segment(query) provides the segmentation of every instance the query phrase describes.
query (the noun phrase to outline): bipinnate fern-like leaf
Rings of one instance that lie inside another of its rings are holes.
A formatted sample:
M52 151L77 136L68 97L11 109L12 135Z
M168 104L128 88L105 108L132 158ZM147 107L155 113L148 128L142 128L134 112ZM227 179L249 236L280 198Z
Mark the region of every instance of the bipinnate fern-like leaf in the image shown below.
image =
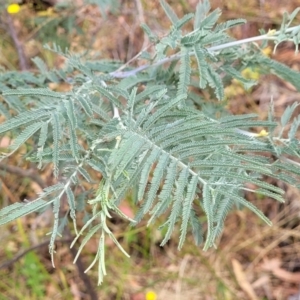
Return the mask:
M300 84L298 80L299 74L299 72L292 69L281 63L271 59L267 57L261 57L257 58L258 63L262 65L265 68L269 68L267 69L271 71L270 72L275 74L281 78L292 83L296 88L299 92L300 88Z
M199 25L200 28L206 30L210 30L215 26L217 21L221 15L221 10L218 8L217 8L202 20L201 21Z
M59 117L57 113L53 113L52 116L51 121L53 132L53 154L52 152L53 165L54 173L55 177L58 177L59 171L59 151L60 147L59 143L62 132L61 131L61 125L59 119Z
M59 221L59 216L61 200L59 197L53 200L53 205L54 223L52 229L49 246L49 251L51 255L52 266L54 267L55 265L54 261L55 243L56 236L58 235Z
M185 199L183 200L182 207L183 205L182 214L182 222L180 230L181 232L179 240L179 244L178 248L181 249L185 240L187 233L188 229L188 225L190 221L190 218L197 187L199 181L197 173L196 175L192 175L190 179L188 184Z
M161 246L165 245L166 243L170 238L175 227L175 225L179 218L182 210L182 204L184 197L184 190L186 186L189 175L188 168L183 168L179 174L178 179L176 183L177 184L172 207L169 217L165 225L167 226L167 231L165 236L162 242L161 241Z
M198 45L195 45L194 48L195 54L197 61L199 73L199 87L203 89L206 87L207 83L207 79L209 75L208 72L208 65L206 61L206 56L205 52L206 50L202 48Z
M196 7L195 17L194 24L194 29L202 28L201 27L201 23L205 18L206 16L209 12L211 8L210 1L208 0L202 0L204 1L199 1Z
M190 83L191 68L190 63L190 59L188 49L185 49L184 47L181 59L180 72L179 78L178 89L177 94L178 96L186 94L187 96L188 87Z
M42 166L42 162L44 149L48 136L48 122L44 122L41 127L39 138L38 142L37 157L39 161L38 168L40 169Z
M161 123L164 118L162 113L168 106L169 112L178 110L175 100L172 107L169 101L154 112L149 112L149 118L142 128L133 128L123 134L117 148L113 150L110 156L113 178L128 178L129 171L135 168L141 170L140 175L136 179L138 183L138 199L143 202L137 216L137 222L150 211L152 215L149 222L153 222L161 214L171 209L170 216L165 225L168 229L162 244L166 243L180 218L182 219L181 232L179 247L183 244L191 217L191 212L197 189L203 188L204 214L209 215L208 221L210 230L206 247L211 246L222 230L224 219L233 203L227 206L225 202L229 199L228 193L216 192L222 189L234 188L236 193L243 191L245 182L250 182L260 187L260 193L270 196L282 202L282 191L276 187L256 178L256 172L272 176L272 172L268 164L268 160L263 160L259 157L251 156L241 153L254 142L268 149L266 141L255 141L235 130L235 122L230 118L220 121L210 121L197 112L193 114L185 112L184 123L179 122L170 127L168 123L163 124L164 129L153 135L152 130L156 129L156 123ZM208 199L217 199L222 203L218 209L218 219L213 222L213 200ZM243 123L250 127L257 122L252 116L243 117ZM239 196L233 199L246 206ZM236 152L230 145L240 145ZM261 216L259 211L248 205L248 207ZM274 126L274 123L265 122L264 126ZM151 180L149 181L150 170L154 171ZM113 186L117 195L118 186ZM161 193L158 189L163 182ZM226 162L230 156L231 162ZM215 193L213 197L209 193ZM215 229L213 223L217 224Z
M216 29L216 31L224 31L230 28L241 25L246 23L246 20L244 19L236 19L232 20L229 20L219 24L217 24Z
M179 20L176 14L169 4L164 0L160 0L160 3L165 12L169 19L173 24L176 24Z
M5 123L1 124L0 130L0 134L2 134L6 132L14 129L19 128L23 125L42 119L45 117L49 117L49 113L48 111L44 109L40 109L40 110L29 111L22 113L17 116L6 121Z
M0 225L2 225L17 219L31 213L40 209L50 204L41 199L37 199L37 200L31 202L25 203L20 203L18 202L11 205L7 207L2 209L0 212Z
M177 175L177 166L178 162L176 160L172 160L169 165L168 168L168 172L167 172L163 187L161 191L158 196L159 201L157 203L153 209L150 213L151 217L148 222L148 225L159 216L163 214L167 209L169 206L172 199L173 186L174 186ZM141 189L138 190L141 191Z
M21 133L13 142L10 146L10 148L13 152L15 151L22 145L37 131L42 127L43 123L41 122L36 122L38 123L34 123L26 127Z

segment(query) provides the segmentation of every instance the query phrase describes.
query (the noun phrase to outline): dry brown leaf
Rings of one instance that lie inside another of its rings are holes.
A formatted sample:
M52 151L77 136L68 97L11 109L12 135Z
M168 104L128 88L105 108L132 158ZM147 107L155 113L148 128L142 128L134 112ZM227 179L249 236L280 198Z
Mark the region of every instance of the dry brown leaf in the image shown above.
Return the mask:
M130 299L133 300L144 300L145 299L145 295L142 293L138 293L131 295Z
M261 266L262 269L266 271L273 271L275 269L280 268L281 263L279 259L277 258L273 258L275 259L264 259L264 261Z
M258 300L258 297L257 297L253 288L247 279L245 274L241 265L236 259L232 259L232 264L234 273L237 281L240 286L248 296L250 300Z
M255 288L257 288L265 285L269 283L269 276L265 275L263 275L263 276L259 278L254 282L252 283L252 287Z
M30 185L31 185L31 187L36 194L38 194L42 192L43 190L40 185L33 181L32 181Z
M269 260L267 258L262 265L262 269L272 272L272 274L278 278L288 282L295 283L300 283L300 272L295 272L295 273L287 271L280 267L281 263L279 259L277 258Z
M295 272L295 273L287 271L281 268L277 268L279 269L276 269L272 272L274 276L279 277L277 278L282 279L289 282L296 283L300 283L300 274L299 272Z

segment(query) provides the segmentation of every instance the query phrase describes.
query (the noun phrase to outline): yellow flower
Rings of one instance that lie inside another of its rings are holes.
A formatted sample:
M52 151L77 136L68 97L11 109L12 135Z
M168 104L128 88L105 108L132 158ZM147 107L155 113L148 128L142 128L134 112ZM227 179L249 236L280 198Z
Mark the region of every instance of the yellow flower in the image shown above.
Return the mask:
M270 57L270 56L272 52L272 51L271 47L267 47L263 49L262 52L263 54L269 57Z
M19 4L10 4L7 8L7 12L10 14L15 14L19 12L20 10L20 8Z
M253 68L248 68L244 69L241 73L246 79L258 80L260 78L260 74L258 69L257 68L251 69Z
M146 300L156 300L157 298L157 294L153 291L148 291L146 294Z
M276 30L274 29L270 30L272 29L269 29L267 35L270 36L274 35L276 32Z
M257 136L259 137L263 137L268 136L269 133L265 130L261 130L258 134Z

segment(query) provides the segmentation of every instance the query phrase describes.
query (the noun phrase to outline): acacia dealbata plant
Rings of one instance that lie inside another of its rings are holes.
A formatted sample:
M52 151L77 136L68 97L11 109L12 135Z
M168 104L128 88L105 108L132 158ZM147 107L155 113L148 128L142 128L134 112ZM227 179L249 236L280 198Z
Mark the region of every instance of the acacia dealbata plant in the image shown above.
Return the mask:
M270 39L275 47L283 41L294 41L297 51L300 35L300 26L290 27L299 9L290 14L285 13L280 30L272 30L257 37L236 41L228 35L227 30L245 23L244 19L239 19L218 23L221 12L219 8L211 12L209 1L205 0L199 3L195 12L179 18L165 0L159 1L171 23L168 33L159 38L145 23L141 25L151 44L127 64L117 61L102 60L94 61L86 59L82 56L63 51L56 45L45 47L67 58L63 69L49 70L40 58L32 59L40 72L36 74L25 72L1 72L0 77L1 102L0 111L7 120L0 125L0 134L12 133L13 142L1 157L3 162L29 140L30 146L25 157L42 169L51 164L56 183L44 189L35 200L15 203L0 210L1 225L33 212L39 212L50 206L53 211L54 219L49 248L53 260L55 241L68 223L68 218L72 218L76 236L73 243L80 241L79 253L92 236L99 236L98 252L91 266L98 264L100 285L105 274L105 239L110 238L127 255L109 227L108 219L117 214L135 224L144 218L148 218L148 224L164 219L164 224L159 224L165 235L160 245L166 245L176 227L180 229L178 248L182 248L187 235L191 233L197 245L202 245L204 250L214 246L223 229L226 216L234 207L247 207L270 226L272 222L255 206L245 199L245 192L250 192L284 202L283 190L267 182L265 178L270 177L298 187L300 171L298 160L300 156L299 141L296 136L300 122L300 117L293 114L298 104L287 107L280 120L275 119L271 100L268 120L260 121L255 114L233 115L217 104L213 110L200 95L204 89L213 99L224 100L224 86L234 78L240 81L247 90L257 83L253 80L245 79L241 74L244 69L259 69L261 73L272 73L293 84L300 92L300 74L284 65L269 58L262 51ZM130 219L117 207L129 193L138 209L135 219ZM69 92L56 92L47 88L49 82L59 83L65 82L72 86ZM83 181L94 182L91 175L95 172L100 173L97 191L83 189ZM83 228L77 229L76 222L77 211L86 210ZM69 209L65 216L60 213L62 198L67 198ZM134 63L141 58L145 63L137 67ZM193 23L193 31L187 31L187 23ZM220 117L215 118L218 109Z

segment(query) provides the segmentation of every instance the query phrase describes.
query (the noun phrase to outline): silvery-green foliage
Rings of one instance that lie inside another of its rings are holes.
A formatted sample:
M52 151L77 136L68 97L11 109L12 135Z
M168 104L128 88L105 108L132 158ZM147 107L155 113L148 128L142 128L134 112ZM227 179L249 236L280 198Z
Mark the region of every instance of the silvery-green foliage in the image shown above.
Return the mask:
M167 243L176 227L180 229L178 248L182 247L188 233L192 233L196 244L204 244L204 250L214 246L223 229L226 216L236 206L245 206L270 225L270 220L256 207L244 198L244 192L253 192L283 202L283 190L266 182L265 177L276 178L300 188L298 160L300 155L297 131L300 124L300 117L294 115L297 104L289 105L279 121L274 118L271 104L268 120L259 121L254 114L234 116L222 109L219 119L206 112L205 103L195 92L195 88L208 90L212 97L223 100L225 84L232 78L240 80L246 88L256 85L255 81L245 79L240 73L246 68L260 68L261 72L271 72L289 81L300 91L300 74L266 57L258 46L249 44L252 40L236 41L228 35L227 29L245 23L242 19L218 23L221 12L218 8L211 13L209 1L200 2L194 15L190 13L180 19L165 0L161 0L162 6L171 23L170 31L161 39L146 25L141 26L155 46L155 53L142 52L142 58L149 58L149 64L136 68L127 67L120 72L121 62L108 60L92 61L78 55L62 52L58 45L48 49L64 56L67 62L64 68L50 71L38 57L33 60L41 74L6 72L0 74L1 99L0 110L7 120L0 125L0 134L11 132L14 136L14 142L0 159L4 160L30 139L33 146L29 159L42 168L50 163L58 183L43 190L34 201L14 204L0 210L0 225L49 206L53 209L54 221L49 248L53 257L55 238L61 233L67 217L60 219L60 202L66 196L76 235L75 243L83 234L79 253L90 238L96 234L100 235L98 252L91 266L98 263L100 284L106 274L105 263L105 238L111 238L120 249L127 255L107 225L107 220L115 213L135 224L143 218L149 218L148 224L166 218L161 227L167 232L160 245ZM280 31L266 34L253 40L273 40L277 44L285 40L293 40L298 44L299 27L290 29L291 20L295 17L293 13L285 16ZM92 182L90 169L101 174L101 180L92 200L74 191L83 181ZM134 221L129 218L117 207L130 191L136 191L135 204L139 208ZM92 213L79 231L76 225L76 213L84 208L84 203L92 208ZM66 82L73 87L69 92L55 92L45 87L50 82ZM187 32L185 25L193 19L194 23L193 31ZM169 48L176 52L171 56L167 55ZM257 134L255 128L265 129ZM257 188L251 190L248 183Z

